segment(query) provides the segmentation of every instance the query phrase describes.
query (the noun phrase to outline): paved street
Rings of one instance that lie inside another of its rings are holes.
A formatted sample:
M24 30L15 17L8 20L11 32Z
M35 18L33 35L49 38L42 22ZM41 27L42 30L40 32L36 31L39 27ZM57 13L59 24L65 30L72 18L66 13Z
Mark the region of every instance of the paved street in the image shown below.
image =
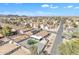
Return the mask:
M62 41L62 37L63 29L63 25L64 21L61 20L58 31L57 35L55 39L54 45L53 45L51 54L56 55L58 54L58 51L57 50L59 45Z

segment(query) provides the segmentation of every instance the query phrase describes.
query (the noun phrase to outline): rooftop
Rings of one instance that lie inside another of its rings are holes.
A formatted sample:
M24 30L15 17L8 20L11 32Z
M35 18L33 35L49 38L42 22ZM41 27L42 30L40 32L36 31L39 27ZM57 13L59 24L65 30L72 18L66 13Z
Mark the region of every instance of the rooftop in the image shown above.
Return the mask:
M12 55L27 55L31 54L29 50L25 48L22 47L20 48L11 54Z
M18 35L13 38L14 41L19 42L29 37L30 36L28 36L24 34L22 35Z
M17 47L20 47L15 44L11 44L7 43L8 44L5 44L1 46L0 47L0 53L1 55L6 54L12 51L13 50L19 48Z
M43 37L47 35L49 33L46 31L41 31L39 32L34 35L39 36Z
M33 34L31 31L27 31L27 32L24 33L29 36Z

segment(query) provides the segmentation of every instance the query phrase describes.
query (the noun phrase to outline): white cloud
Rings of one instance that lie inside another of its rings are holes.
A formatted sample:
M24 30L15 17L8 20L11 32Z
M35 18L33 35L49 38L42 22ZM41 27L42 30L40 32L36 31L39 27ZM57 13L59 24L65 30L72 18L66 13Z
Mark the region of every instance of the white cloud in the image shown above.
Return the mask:
M79 9L79 7L75 7L75 9Z
M71 5L67 6L62 8L72 8L73 6L74 5Z
M50 7L50 8L55 9L59 7L57 6L55 6L51 4Z
M71 6L66 6L62 8L68 8L79 9L79 6L73 7L73 5L69 5Z
M54 9L58 8L58 6L54 6L53 4L44 4L40 6L42 7Z
M45 4L41 5L41 7L49 7L49 5L48 4Z
M72 8L74 6L70 5L72 6L67 6L68 8Z
M54 9L58 8L58 6L51 6L50 8Z

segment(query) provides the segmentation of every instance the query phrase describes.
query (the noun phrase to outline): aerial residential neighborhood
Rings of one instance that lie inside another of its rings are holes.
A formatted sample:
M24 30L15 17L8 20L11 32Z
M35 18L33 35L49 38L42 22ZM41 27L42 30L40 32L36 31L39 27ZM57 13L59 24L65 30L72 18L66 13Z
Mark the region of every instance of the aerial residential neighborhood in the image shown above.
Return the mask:
M79 55L79 17L78 10L79 12L78 8L76 9L72 9L78 7L79 4L71 4L75 6L74 7L69 4L42 4L44 3L40 4L39 3L37 4L33 4L29 3L29 4L7 4L9 5L4 4L0 4L0 10L1 10L6 12L1 13L1 11L0 12L0 55ZM68 13L67 11L68 9ZM30 5L30 8L29 6ZM55 13L57 14L54 14Z
M32 55L43 54L41 55L45 54L43 55L47 54L51 54L55 40L58 33L58 29L59 31L61 21L64 21L63 28L63 32L62 39L68 39L71 37L67 37L70 35L66 34L68 31L68 33L72 30L73 32L73 28L74 29L78 30L76 28L78 27L79 29L79 27L78 23L79 25L78 19L79 21L78 17L68 17L56 16L40 17L38 16L34 17L16 16L16 17L13 15L9 16L11 15L6 15L8 16L0 16L3 19L0 19L1 23L0 21L0 31L1 29L0 34L0 54L3 55L30 55L34 54ZM75 27L72 23L71 25L72 21L75 23ZM74 20L71 18L74 18L78 20ZM71 23L65 23L69 21ZM67 19L72 19L70 20L65 20ZM78 35L75 36L79 37ZM61 19L63 18L64 20ZM56 43L57 44L60 42Z
M7 15L4 20L3 18L0 23L0 28L1 26L0 31L1 29L0 36L0 43L1 41L0 46L1 44L0 48L0 52L1 50L0 54L3 54L1 55L6 54L13 54L11 55L16 54L14 55L21 54L28 54L26 55L31 54L30 48L31 50L31 43L32 45L31 41L34 41L34 43L32 43L38 47L37 51L38 49L38 53L40 53L43 49L44 47L44 51L46 49L48 49L46 51L48 52L49 49L50 49L51 52L51 48L46 48L47 46L48 44L49 47L53 47L51 45L52 43L53 45L52 40L53 38L54 40L57 32L58 27L57 29L59 21L59 20L54 21L56 20L53 21L55 22L47 20L42 20L47 17L28 17L27 19L27 17L23 17L21 16L17 17L17 19L14 18L14 16L12 16L8 18L6 17L8 17ZM48 17L46 18L50 19L52 17ZM8 20L10 21L6 20L5 22L5 19L10 19ZM32 20L32 18L35 19L37 20ZM57 30L52 30L52 29L56 29ZM57 23L57 25L54 24ZM51 44L49 42L51 41ZM7 47L6 48L6 49L3 48ZM40 18L38 19L36 18ZM21 21L21 23L19 22ZM11 44L12 46L10 46ZM11 47L11 49L9 48ZM21 20L20 19L21 17ZM40 19L41 18L41 21ZM29 19L31 20L28 20Z

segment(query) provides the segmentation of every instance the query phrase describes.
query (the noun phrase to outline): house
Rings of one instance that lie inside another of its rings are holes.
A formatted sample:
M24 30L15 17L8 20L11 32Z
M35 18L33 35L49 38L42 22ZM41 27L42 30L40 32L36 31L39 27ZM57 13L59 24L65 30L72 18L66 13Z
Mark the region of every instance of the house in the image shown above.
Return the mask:
M39 26L43 29L44 29L44 25L42 24Z
M18 33L16 29L11 29L12 35L16 35Z
M1 33L0 35L0 39L4 37Z
M39 28L39 24L37 22L33 22L32 25L33 28Z
M20 35L18 35L12 38L15 42L20 42L28 38L30 36L28 36L24 34Z
M6 37L2 38L0 40L0 46L4 44L5 44L10 41L10 39Z
M30 55L31 53L28 49L21 46L18 50L14 51L11 55Z
M41 31L43 29L35 29L31 30L32 33L35 34Z
M49 34L47 31L43 31L43 30L35 34L30 36L31 37L36 38L36 39L40 40L45 37Z
M42 38L49 34L47 31L43 31L43 30L35 34L37 36L41 36Z
M56 35L56 34L51 33L46 39L47 41L47 43L43 50L44 53L47 54L51 54L51 53L53 46Z
M11 53L14 49L15 50L21 46L17 46L16 44L5 43L7 44L5 44L1 46L0 47L0 55L3 55Z
M33 33L30 31L25 32L26 35L31 36Z
M17 30L12 28L11 30L12 32L16 32Z
M42 40L35 45L39 48L37 50L38 54L40 54L47 42L45 39L43 40Z
M17 31L21 34L24 34L29 31L33 29L31 28L24 28Z

